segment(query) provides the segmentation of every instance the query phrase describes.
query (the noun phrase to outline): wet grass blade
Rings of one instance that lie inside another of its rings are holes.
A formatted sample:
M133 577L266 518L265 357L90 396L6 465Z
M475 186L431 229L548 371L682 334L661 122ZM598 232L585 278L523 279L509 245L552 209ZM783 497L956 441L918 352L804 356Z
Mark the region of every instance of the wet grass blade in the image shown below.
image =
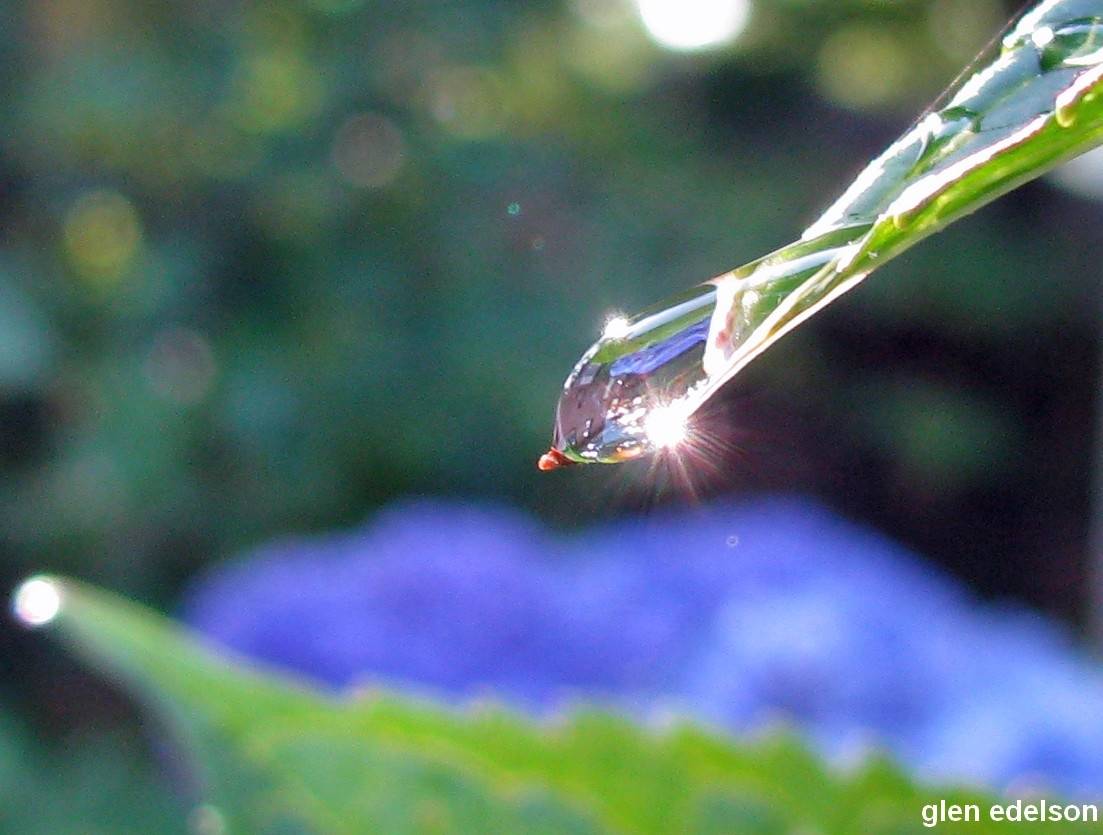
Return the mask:
M896 256L961 217L1103 141L1103 0L1046 0L1024 15L1000 42L995 55L962 78L961 84L865 169L837 202L793 244L706 283L687 297L685 293L616 326L585 353L568 378L558 406L552 448L541 461L544 469L570 462L616 463L671 446L692 445L691 416L723 385L782 336Z

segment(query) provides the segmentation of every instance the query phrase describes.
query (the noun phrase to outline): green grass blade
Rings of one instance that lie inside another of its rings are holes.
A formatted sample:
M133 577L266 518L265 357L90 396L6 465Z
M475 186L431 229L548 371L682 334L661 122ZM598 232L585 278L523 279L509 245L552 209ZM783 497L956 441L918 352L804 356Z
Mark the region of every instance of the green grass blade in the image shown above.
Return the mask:
M587 351L568 378L558 405L552 450L540 460L545 470L571 462L616 463L694 439L689 418L728 381L780 338L896 256L961 217L1103 141L1103 0L1046 0L1022 18L1001 42L995 56L983 62L944 98L945 104L929 112L860 174L839 200L794 243L714 279L692 294L693 303L686 308L684 294L621 323Z

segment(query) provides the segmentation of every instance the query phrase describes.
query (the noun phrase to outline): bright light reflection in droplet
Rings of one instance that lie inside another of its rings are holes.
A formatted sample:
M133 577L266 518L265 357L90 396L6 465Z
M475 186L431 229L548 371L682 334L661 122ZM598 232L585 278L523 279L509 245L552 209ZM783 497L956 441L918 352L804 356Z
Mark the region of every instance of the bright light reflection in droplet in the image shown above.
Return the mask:
M636 0L641 19L649 34L659 45L672 50L688 51L712 48L731 42L743 32L750 18L751 5L749 0Z
M669 449L675 447L684 441L687 437L689 416L687 410L678 404L670 404L653 408L644 420L644 428L648 438L655 447L662 449Z
M44 577L35 577L24 582L16 591L13 598L13 612L18 619L28 626L39 626L47 624L56 617L61 607L61 592L56 582Z
M602 332L602 338L608 340L622 339L628 334L630 323L626 317L619 315L612 315L605 322Z

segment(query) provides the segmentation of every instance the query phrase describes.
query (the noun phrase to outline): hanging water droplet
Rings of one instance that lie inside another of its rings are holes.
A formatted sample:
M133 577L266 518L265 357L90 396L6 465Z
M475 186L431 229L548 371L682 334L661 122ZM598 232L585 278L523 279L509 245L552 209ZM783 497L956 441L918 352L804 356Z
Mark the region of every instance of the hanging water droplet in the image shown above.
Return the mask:
M571 463L616 463L689 442L692 416L712 391L723 383L741 351L747 353L756 345L776 337L780 324L770 319L809 278L843 255L844 250L869 229L869 224L833 230L819 237L797 243L675 297L632 318L618 316L608 319L601 337L583 356L567 379L557 408L552 448L539 460L540 469L549 470ZM793 303L788 316L800 316L804 309Z
M633 318L608 318L602 336L584 355L567 379L557 409L552 449L540 459L541 470L576 462L619 462L661 449L689 446L700 440L700 428L692 425L693 414L722 385L783 334L864 279L877 263L886 261L924 237L1041 171L1061 157L1087 150L1098 140L1103 111L1096 100L1103 94L1103 17L1072 17L1070 10L1096 12L1097 3L1052 0L1038 4L958 84L950 88L934 107L861 172L844 194L792 245L713 280ZM1044 133L1054 137L1053 123L1065 127L1083 122L1079 130L1057 138L1049 157L1041 160L1022 150Z
M557 410L552 450L541 460L541 469L553 469L570 461L611 463L626 460L652 450L653 444L647 433L647 417L657 403L677 401L704 378L703 364L704 346L716 298L716 287L707 283L631 319L616 317L608 322L601 338L587 351L567 379Z

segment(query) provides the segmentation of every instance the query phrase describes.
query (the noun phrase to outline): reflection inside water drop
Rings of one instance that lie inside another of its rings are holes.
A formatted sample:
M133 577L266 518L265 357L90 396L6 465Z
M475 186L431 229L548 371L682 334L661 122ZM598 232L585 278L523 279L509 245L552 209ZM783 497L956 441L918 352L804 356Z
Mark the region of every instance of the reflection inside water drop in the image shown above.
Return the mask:
M838 263L850 247L870 229L869 223L835 228L815 237L802 240L732 272L724 274L631 318L616 315L609 318L598 341L583 355L566 380L556 411L552 448L539 460L540 469L549 470L571 463L618 463L660 450L670 450L695 441L692 415L737 367L821 301L830 285L831 263ZM825 283L807 281L827 267Z
M705 379L703 356L716 296L716 287L706 283L666 303L630 319L615 316L607 322L601 338L582 356L567 380L557 408L552 451L542 465L546 470L570 462L614 463L634 458L659 446L648 430L656 430L657 424L647 419L657 407L678 402Z

